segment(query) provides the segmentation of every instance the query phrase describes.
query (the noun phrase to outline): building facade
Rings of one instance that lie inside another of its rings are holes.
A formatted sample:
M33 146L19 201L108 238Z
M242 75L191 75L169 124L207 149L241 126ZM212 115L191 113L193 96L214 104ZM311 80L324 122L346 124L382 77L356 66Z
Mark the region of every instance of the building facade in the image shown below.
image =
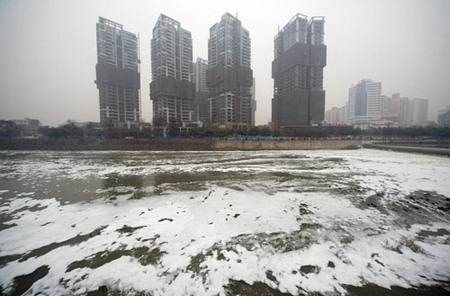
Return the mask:
M326 46L324 42L324 17L312 17L309 21L305 15L297 14L275 37L274 45L275 55L272 65L272 77L274 81L274 96L272 102L272 126L276 129L286 126L303 126L320 124L324 119L325 107L325 92L323 88L323 70L326 65Z
M332 109L326 111L325 114L325 124L331 126L340 125L338 126L345 125L346 125L347 119L347 110L345 106L343 107L332 107Z
M256 126L256 111L257 107L256 94L256 85L255 78L253 78L253 84L251 88L251 126Z
M347 114L349 123L354 126L362 128L369 128L372 122L379 121L381 113L381 82L376 82L369 79L365 79L349 89L349 97Z
M139 122L141 118L140 89L139 56L138 46L139 42L137 35L124 30L122 25L107 19L100 17L96 25L97 39L97 49L96 84L99 91L100 117L101 122L113 121L114 122Z
M251 113L251 89L253 82L253 73L251 67L251 45L249 33L242 25L240 20L228 13L222 16L221 20L210 28L210 36L208 40L208 59L207 82L210 111L210 122L214 125L242 128L251 126L252 122Z
M209 124L209 110L208 89L206 85L206 76L208 65L207 59L197 58L193 66L194 72L195 93L194 114L195 121L199 122L201 125L205 126Z
M412 100L412 124L415 126L426 126L428 123L428 100L426 99L416 99Z
M14 122L16 126L18 126L20 130L20 132L19 137L24 138L37 138L41 136L40 131L41 126L41 122L36 119L32 119L26 118L22 120L15 120L11 121Z
M193 121L194 114L193 105L195 97L195 86L193 82L192 47L192 37L190 32L182 28L179 22L161 13L153 30L153 36L151 42L152 81L150 84L150 97L153 103L153 118L158 118L163 125L167 125L171 122L175 122L180 125L188 124Z

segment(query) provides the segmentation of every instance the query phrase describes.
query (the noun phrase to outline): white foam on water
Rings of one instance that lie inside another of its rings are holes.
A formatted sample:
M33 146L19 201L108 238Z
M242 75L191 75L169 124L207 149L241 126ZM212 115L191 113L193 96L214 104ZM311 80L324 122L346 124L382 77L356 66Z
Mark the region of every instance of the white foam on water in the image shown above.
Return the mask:
M65 244L24 261L13 260L0 269L0 284L4 287L11 287L14 277L32 272L41 265L49 265L49 274L33 284L29 293L66 294L80 295L104 285L123 291L147 291L154 295L224 295L224 287L232 279L249 283L262 282L281 291L295 294L312 292L345 294L345 285L361 285L371 283L388 288L393 285L405 287L436 284L440 280L447 280L450 273L450 247L448 234L421 236L421 231L436 232L443 229L450 233L450 223L445 220L425 224L399 225L394 213L383 213L373 208L359 208L345 196L326 191L302 192L294 178L292 182L278 184L276 180L267 180L261 185L259 181L246 181L242 184L235 184L241 191L203 182L208 189L196 191L165 190L164 194L135 200L129 199L136 188L129 186L115 186L116 200L98 199L91 202L64 204L56 199L35 199L35 192L27 191L19 193L0 208L0 213L13 215L8 223L17 225L0 231L0 256L28 254L34 250L102 229L99 234L72 244ZM152 174L156 170L164 172L240 172L255 174L266 172L287 172L295 176L313 172L316 176L343 175L369 189L362 197L381 191L391 193L384 198L391 198L394 194L404 196L416 190L435 191L448 197L450 193L445 176L450 172L450 159L419 155L412 160L408 154L377 151L358 150L354 151L320 151L262 152L255 155L239 152L229 153L232 163L190 163L176 164L177 159L157 167L151 162L147 165L129 167L119 164L112 168L100 165L72 165L63 175L72 178L104 177L110 174ZM144 265L129 253L95 268L81 267L66 271L73 262L94 258L95 254L120 250L132 250L143 247L160 250L159 259L156 263ZM294 157L306 155L320 170L309 169L299 171L294 161L278 164L276 157L282 154ZM45 178L56 174L57 166L43 163L38 171L36 163L27 168ZM343 158L343 162L326 164L329 157ZM261 189L279 186L280 190L268 193ZM152 193L156 190L154 186L146 186L141 191ZM212 160L217 154L208 151L206 160ZM260 163L269 159L272 163L265 168ZM137 163L141 154L130 153ZM119 232L125 226L137 229ZM240 159L249 155L253 157L250 161ZM281 190L288 184L294 190ZM109 190L99 189L97 193L103 193ZM232 167L239 162L243 167ZM294 242L292 249L285 247Z

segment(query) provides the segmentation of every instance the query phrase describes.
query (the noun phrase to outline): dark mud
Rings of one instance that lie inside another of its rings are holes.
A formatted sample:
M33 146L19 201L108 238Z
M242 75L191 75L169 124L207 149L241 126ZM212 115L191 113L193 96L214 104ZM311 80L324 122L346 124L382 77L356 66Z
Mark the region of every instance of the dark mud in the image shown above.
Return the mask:
M204 153L181 157L179 153L153 153L131 154L116 152L95 154L85 153L80 154L57 152L49 155L29 153L11 156L9 167L5 166L0 170L0 187L9 190L1 195L0 205L5 205L23 191L26 197L37 199L54 198L63 203L89 202L101 198L107 203L120 204L117 200L126 195L131 199L140 199L182 191L205 192L196 196L199 201L208 202L214 186L240 191L263 192L271 196L281 192L297 193L320 192L341 198L348 198L357 208L375 210L395 227L403 229L415 224L428 225L432 222L450 222L450 198L432 191L419 190L406 195L393 189L374 193L358 176L376 176L373 172L349 171L347 160L340 157L312 157L291 154L255 155L237 153L232 155ZM298 230L288 232L279 232L242 234L223 241L218 241L209 248L191 258L190 264L183 270L203 279L205 285L209 270L204 264L206 260L213 258L219 261L235 260L245 268L245 260L239 254L240 246L247 251L264 250L267 254L284 253L306 249L325 238L324 231L330 231L338 246L344 248L354 242L355 236L350 225L338 220L326 229L312 219L315 209L302 202L292 213L297 213ZM125 256L133 258L143 265L160 265L165 254L160 244L155 243L156 238L141 238L137 241L148 242L145 246L129 249L115 242L105 250L100 249L80 260L67 262L66 272L94 269ZM291 295L276 289L283 278L271 270L263 270L263 282L248 283L232 278L224 288L226 295ZM344 286L349 295L361 296L376 295L416 295L420 296L437 295L450 295L448 281L437 287L422 287L408 288L392 287L388 289L370 284L359 287ZM44 255L62 246L78 244L100 234L104 226L90 233L74 237L64 241L51 243L24 254L16 254L0 257L0 268L14 261L21 262ZM391 250L400 254L407 248L415 253L425 254L419 243L450 235L449 229L440 228L432 230L422 230L412 239L400 238ZM337 257L320 266L311 264L299 265L287 271L304 277L313 277L326 270L338 270L341 263L352 264L337 251L332 251ZM13 293L24 293L35 282L49 273L49 266L41 266L32 273L16 277L13 282ZM41 170L38 175L19 177L24 173L14 167L24 161L41 162L61 165L53 175ZM71 162L90 167L91 172L99 164L119 171L125 167L126 173L110 173L100 176L93 172L76 180L70 177ZM0 231L16 226L11 221L27 212L44 210L45 206L22 207L10 214L0 213ZM96 290L89 291L87 295L151 295L147 292L130 290L122 291L111 287L101 286ZM120 239L135 235L142 226L129 226L123 223L116 230ZM170 227L180 222L177 215L158 216L159 225ZM374 252L370 264L384 267L389 263ZM234 211L229 214L230 220L237 221L245 218L246 212ZM375 227L362 230L363 234L369 236L382 234L383 230ZM304 291L299 283L297 295L321 295ZM194 199L195 194L188 193L186 198ZM239 256L227 256L227 252L233 252ZM72 282L66 279L70 291ZM139 173L148 165L152 168ZM165 171L167 164L171 169Z
M43 265L31 273L15 277L13 281L12 290L11 296L17 296L22 295L37 281L44 277L48 274L50 269L47 265Z
M28 253L24 254L16 254L4 256L0 257L0 267L2 267L9 263L17 260L21 262L28 260L29 258L42 256L60 247L70 245L75 245L83 242L88 240L93 237L100 235L101 231L107 227L103 226L94 230L90 233L83 235L78 235L74 237L61 242L53 243L44 246L33 250Z
M372 208L378 210L381 214L395 217L398 224L408 226L414 224L426 224L430 222L445 222L450 221L450 198L432 191L415 191L405 196L391 197L387 198L383 193L378 193L356 202L356 206L362 209Z
M264 283L260 282L256 282L252 284L249 284L243 281L230 280L228 285L224 287L225 295L230 296L238 295L247 296L288 296L292 295L288 293L283 293L275 289Z
M159 248L155 248L151 250L149 247L139 247L141 248L126 249L120 248L115 250L109 251L105 251L99 252L88 258L83 260L77 261L70 263L66 270L68 272L78 268L89 268L94 269L103 266L103 265L118 259L124 256L128 256L136 258L143 266L151 264L157 264L161 257L167 252L162 252Z
M349 296L381 296L379 295L388 296L446 296L450 295L450 281L446 287L448 288L440 287L426 287L410 288L406 288L394 286L389 289L381 287L376 285L370 284L361 287L353 286L345 286Z

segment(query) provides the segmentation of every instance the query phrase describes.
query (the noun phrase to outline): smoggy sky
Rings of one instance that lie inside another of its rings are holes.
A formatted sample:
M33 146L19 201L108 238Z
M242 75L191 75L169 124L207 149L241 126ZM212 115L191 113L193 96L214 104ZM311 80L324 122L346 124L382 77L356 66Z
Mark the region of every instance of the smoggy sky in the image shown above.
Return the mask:
M325 43L327 47L327 65L324 71L324 87L326 91L326 110L336 106L343 106L348 98L348 88L362 79L367 78L382 82L382 94L400 93L410 98L429 98L429 119L436 119L438 110L450 104L450 0L315 0L311 1L299 0L252 1L240 0L178 0L174 1L134 0L122 1L114 0L0 0L0 119L21 119L25 117L40 119L43 124L58 125L68 120L85 121L99 121L99 106L98 91L95 84L96 44L95 26L100 15L122 24L125 30L140 34L141 76L141 95L143 120L152 121L152 108L149 96L149 83L151 78L150 49L151 32L159 14L163 13L181 22L182 27L192 32L194 48L194 62L197 57L207 58L207 41L210 27L218 21L226 11L238 16L243 26L250 31L252 51L252 68L256 80L257 124L267 123L271 117L271 101L273 90L273 81L271 77L271 63L273 59L273 40L278 31L297 13L313 16L325 16Z

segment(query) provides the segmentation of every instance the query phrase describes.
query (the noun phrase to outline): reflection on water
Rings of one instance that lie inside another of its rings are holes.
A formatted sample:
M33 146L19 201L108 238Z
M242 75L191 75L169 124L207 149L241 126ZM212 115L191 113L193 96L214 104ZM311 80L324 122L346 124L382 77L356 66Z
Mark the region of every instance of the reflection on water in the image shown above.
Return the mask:
M115 200L118 195L131 194L130 198L135 199L143 198L144 194L141 189L144 185L144 180L142 176L133 175L129 175L123 176L116 174L111 174L102 179L102 185L103 191L100 192L106 192L110 199L111 200Z
M113 187L122 187L120 186L129 187L134 187L135 189L139 189L143 187L144 183L143 178L142 176L133 175L121 176L117 174L113 174L108 176L104 179L102 181L102 186L105 190L106 189Z

